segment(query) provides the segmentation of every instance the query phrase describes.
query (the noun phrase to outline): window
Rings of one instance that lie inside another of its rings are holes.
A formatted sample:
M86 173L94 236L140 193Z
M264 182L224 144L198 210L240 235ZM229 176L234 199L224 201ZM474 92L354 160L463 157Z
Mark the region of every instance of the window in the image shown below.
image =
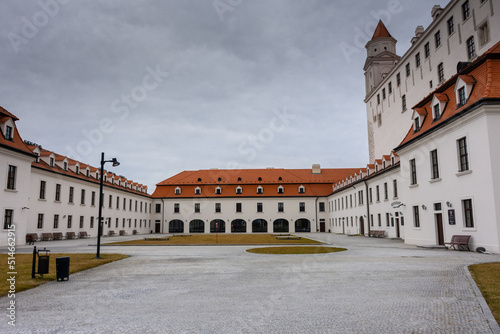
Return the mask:
M417 206L413 206L413 211L414 227L419 228L420 226L419 211L419 207Z
M136 199L134 203L134 209L136 213L138 210L137 211L138 207L138 202ZM111 197L110 198L111 200Z
M263 203L259 203L261 202L257 203L257 212L261 213L262 211L263 213Z
M397 180L395 178L393 181L393 188L394 198L397 198L398 196Z
M219 187L217 187L215 193L218 195L222 194L221 193L221 188Z
M448 19L447 23L448 31L448 35L450 35L454 33L454 21L453 16L449 19Z
M399 87L401 83L401 77L400 73L397 73L396 78L397 86Z
M389 82L388 85L388 93L391 94L392 92L392 82Z
M464 199L466 200L462 200L462 204L464 219L465 227L468 228L474 228L473 210L472 205L472 200L470 199Z
M12 165L9 165L8 168L7 187L7 189L11 190L15 190L16 188L16 179L17 167Z
M420 129L420 117L417 116L414 120L414 132L418 132Z
M80 216L79 223L79 227L81 230L84 226L84 216Z
M441 83L445 80L444 71L444 67L443 63L440 63L437 68L438 74L438 82Z
M44 214L40 214L42 213L38 214L37 229L43 229Z
M390 214L388 213L386 213L386 226L389 227L390 227Z
M418 52L415 57L416 68L420 67L421 63L420 52Z
M408 62L405 67L406 75L406 77L409 77L411 73L410 65Z
M221 211L221 203L215 203L215 211L216 213L220 213Z
M81 200L80 204L83 205L85 205L85 189L81 189Z
M120 198L121 197L117 196L116 201L116 209L119 209Z
M242 194L242 188L241 187L237 187L236 192L236 194Z
M257 189L257 194L263 194L263 189L260 185Z
M278 212L284 212L284 203L282 202L278 202Z
M360 190L358 193L358 198L359 196L358 201L359 205L362 205L363 203L363 190Z
M195 213L200 213L200 203L195 203L194 210Z
M469 170L468 152L467 145L467 141L465 136L457 141L459 154L459 171L461 172Z
M195 195L200 195L201 193L201 188L197 187L196 189L195 187Z
M94 206L95 206L95 196L96 198L95 194L96 195L95 191L92 191L91 196L91 205ZM124 208L125 210L125 206L124 204Z
M72 227L72 215L68 215L67 226L68 229Z
M470 10L469 1L467 0L462 5L462 13L463 21L467 20L470 16Z
M161 213L161 204L155 204L155 213Z
M126 198L123 198L123 210L126 210Z
M94 228L94 218L92 215L90 218L90 227L91 229Z
M69 203L73 203L74 193L74 187L70 187L69 190Z
M46 187L46 181L41 181L40 184L40 188L39 199L45 199Z
M372 199L372 188L369 188L369 202L372 203L373 202Z
M325 203L323 202L319 202L319 212L325 212Z
M377 94L377 104L379 105L381 103L380 94Z
M49 165L52 167L54 167L54 158L51 157L49 160Z
M441 39L440 32L439 30L434 36L435 41L435 45L436 49L440 47L441 43Z
M242 211L242 203L236 203L236 212L241 213Z
M132 199L129 199L129 211L132 211Z
M175 190L175 195L181 195L181 190L178 186Z
M382 97L384 101L386 98L386 91L384 87L382 90Z
M174 203L174 213L179 213L180 211L180 204L178 203Z
M479 44L480 46L481 47L488 43L490 40L490 36L488 23L487 21L485 22L479 26L478 31Z
M299 212L305 212L305 202L299 202Z
M64 162L63 164L63 168L66 172L68 170L68 166L67 162Z
M388 185L386 181L384 184L384 199L387 200L388 200L389 196L388 195Z
M281 186L279 186L278 189L278 194L283 194L284 192L284 188Z
M4 214L4 220L3 229L7 230L12 228L13 220L13 210L11 209L5 209Z
M305 192L305 187L304 186L300 186L299 189L298 188L300 194L304 194Z
M12 127L7 125L6 127L5 138L7 140L12 141L13 139L13 134L12 136L13 130L12 132Z
M439 104L435 104L433 109L434 111L434 116L433 120L436 121L440 119L441 117L440 106Z
M407 108L406 95L403 95L402 98L402 110L405 111L407 110Z
M112 208L112 195L109 195L109 203L108 207L111 208Z
M472 36L466 41L467 47L467 51L468 59L470 60L476 56L475 48L474 37Z
M434 179L438 179L439 177L438 159L437 150L434 150L430 152L431 168L431 178Z
M54 229L58 229L59 221L59 216L58 214L54 214L53 227Z
M465 105L467 101L466 96L465 87L462 87L458 90L459 102L457 107L461 107Z
M410 169L411 185L416 185L417 183L417 176L416 167L416 163L415 159L412 159L409 161L410 165Z
M56 195L54 200L57 202L60 202L61 200L61 186L60 184L56 184Z
M430 57L430 43L428 42L424 45L424 49L425 57L426 59Z

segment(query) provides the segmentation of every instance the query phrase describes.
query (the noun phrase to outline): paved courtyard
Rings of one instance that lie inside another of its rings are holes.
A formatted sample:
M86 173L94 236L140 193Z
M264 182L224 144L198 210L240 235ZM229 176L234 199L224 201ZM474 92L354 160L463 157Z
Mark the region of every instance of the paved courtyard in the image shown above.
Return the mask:
M0 325L0 333L496 333L500 333L498 325L492 321L489 311L467 274L466 266L473 263L500 261L500 255L494 255L420 248L404 245L401 241L329 234L312 233L307 236L349 249L345 252L313 255L262 255L247 253L248 246L108 246L102 247L102 253L123 253L133 255L127 259L73 275L67 282L51 282L16 295L17 316L15 328L8 326L6 315ZM38 243L52 252L95 252L94 239ZM7 296L0 299L1 308L5 311L8 304ZM20 246L17 250L29 252L33 246Z

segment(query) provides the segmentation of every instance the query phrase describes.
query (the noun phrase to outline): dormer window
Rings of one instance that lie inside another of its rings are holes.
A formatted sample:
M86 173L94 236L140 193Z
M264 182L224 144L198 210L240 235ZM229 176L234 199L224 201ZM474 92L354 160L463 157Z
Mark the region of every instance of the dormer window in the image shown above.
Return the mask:
M39 154L37 153L34 154L36 155L35 162L38 163L39 163Z
M80 171L78 166L76 166L75 170L76 168L76 174L79 174Z
M470 75L460 75L458 78L454 89L455 91L457 103L457 108L464 106L467 102L471 94L476 81L474 77Z
M179 187L178 186L175 190L175 195L181 195L181 188Z
M241 177L238 177L238 181L242 181Z
M104 182L107 182L107 177L108 176L104 175Z
M5 130L5 139L11 141L13 140L13 130L12 132L13 128L10 126L6 125Z
M420 130L426 115L427 115L427 110L424 108L415 108L413 112L412 117L414 124L414 132L418 132Z
M217 181L220 182L221 180L220 176Z
M282 181L282 177L279 177L278 180L281 181Z
M99 174L100 173L96 172L96 179L99 180Z
M236 194L242 194L242 188L241 187L237 187L236 190Z
M200 195L201 193L201 188L200 187L196 187L195 190L195 195Z
M262 181L262 178L260 177L259 176L258 181Z
M432 101L432 105L433 121L435 121L439 120L444 112L445 111L446 105L449 100L448 96L445 94L435 94Z
M383 164L383 169L387 168L386 167L386 162L384 159Z
M376 164L375 167L375 172L378 172L378 164Z
M223 190L219 187L218 186L215 190L215 194L220 195L222 191Z
M90 172L87 168L86 172L86 176L89 177L90 176Z
M283 186L279 186L277 190L278 190L278 194L283 194L284 193L284 189Z
M416 117L414 120L414 132L418 132L420 130L421 126L420 117Z
M433 117L434 115L433 120L435 121L440 119L441 115L440 109L440 105L439 104L435 104L437 105L434 105L433 112Z
M68 166L67 162L64 162L63 164L63 168L66 172L68 168Z
M261 186L257 187L257 194L263 194L263 188L264 187Z
M300 194L304 194L305 192L305 187L303 186L299 186L299 188L298 189Z
M201 182L202 180L202 178L198 178L198 180L196 181Z

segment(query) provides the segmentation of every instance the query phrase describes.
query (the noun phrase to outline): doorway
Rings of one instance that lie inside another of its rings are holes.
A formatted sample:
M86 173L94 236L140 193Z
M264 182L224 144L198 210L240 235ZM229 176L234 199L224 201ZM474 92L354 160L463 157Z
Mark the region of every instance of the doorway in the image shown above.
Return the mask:
M437 234L437 239L438 245L444 245L444 238L443 225L442 214L440 213L438 213L436 214L435 215L436 228Z
M359 221L360 225L360 234L363 235L365 234L364 224L364 220L363 217L360 217Z
M161 233L161 222L158 220L156 220L155 223L155 233Z

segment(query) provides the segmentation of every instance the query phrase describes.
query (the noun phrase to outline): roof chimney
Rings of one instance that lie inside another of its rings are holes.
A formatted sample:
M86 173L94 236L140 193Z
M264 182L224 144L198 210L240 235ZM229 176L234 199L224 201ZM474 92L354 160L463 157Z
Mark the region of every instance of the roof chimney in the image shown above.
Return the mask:
M411 43L413 44L423 35L424 31L424 27L420 25L416 27L415 32L415 36L411 39Z
M321 174L321 169L320 164L313 164L312 167L312 174Z

